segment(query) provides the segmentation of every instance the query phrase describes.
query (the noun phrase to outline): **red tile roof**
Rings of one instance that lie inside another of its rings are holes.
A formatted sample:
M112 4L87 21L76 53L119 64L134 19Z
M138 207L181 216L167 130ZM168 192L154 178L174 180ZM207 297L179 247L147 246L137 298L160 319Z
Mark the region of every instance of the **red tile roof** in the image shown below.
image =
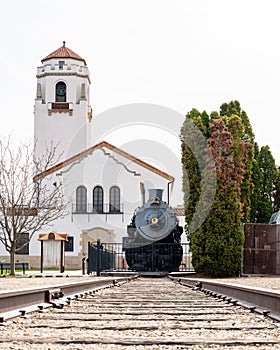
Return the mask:
M120 149L105 141L103 141L73 156L66 160L61 162L54 166L35 176L34 176L33 180L35 181L39 180L52 173L59 170L64 167L79 159L84 157L91 153L95 150L104 147L124 157L141 166L172 182L174 181L174 177L165 172L164 172L157 168L132 155Z
M41 60L43 64L43 62L49 59L56 58L71 58L83 61L85 64L86 66L86 61L81 57L70 49L65 46L65 40L63 43L63 46L59 48Z

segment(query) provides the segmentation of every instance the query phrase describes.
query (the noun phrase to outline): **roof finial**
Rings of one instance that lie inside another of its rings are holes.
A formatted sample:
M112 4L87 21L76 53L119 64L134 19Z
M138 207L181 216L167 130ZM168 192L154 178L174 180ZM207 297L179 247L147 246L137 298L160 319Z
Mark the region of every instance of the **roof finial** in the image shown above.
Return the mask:
M65 47L65 41L63 41L63 47Z

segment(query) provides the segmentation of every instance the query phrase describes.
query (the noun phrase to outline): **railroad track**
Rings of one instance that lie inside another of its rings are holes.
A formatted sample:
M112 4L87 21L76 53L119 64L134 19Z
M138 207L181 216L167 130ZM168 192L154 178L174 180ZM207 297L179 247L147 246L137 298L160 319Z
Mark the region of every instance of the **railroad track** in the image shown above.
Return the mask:
M227 300L250 309L250 310L269 317L276 321L280 322L280 292L275 290L269 290L260 288L234 284L231 284L213 280L186 278L181 278L168 276L173 280L185 286L198 289L209 295Z
M35 313L28 317L17 318L0 327L0 349L127 349L203 349L207 348L222 349L232 348L239 349L267 349L280 347L279 324L263 315L255 314L240 306L234 306L228 301L211 297L200 291L185 287L167 278L159 278L155 279L139 278L127 284L118 285L114 288L101 290L93 294L87 294L72 299L70 305L62 308L47 309L43 312Z
M88 294L104 288L111 287L117 284L125 283L138 276L133 276L131 277L105 278L91 281L88 280L76 282L51 285L43 287L27 288L19 290L3 291L0 294L0 324L9 319L17 316L24 315L29 312L42 310L49 307L62 307L69 302L69 300L79 296Z

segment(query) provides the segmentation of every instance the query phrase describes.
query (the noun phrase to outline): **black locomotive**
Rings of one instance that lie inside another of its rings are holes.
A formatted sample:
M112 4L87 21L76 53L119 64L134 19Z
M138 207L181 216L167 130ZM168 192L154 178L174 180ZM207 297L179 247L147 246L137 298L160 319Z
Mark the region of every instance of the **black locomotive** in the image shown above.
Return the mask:
M127 231L128 237L123 237L123 246L127 263L130 269L136 271L178 271L182 260L183 251L181 244L181 235L184 229L178 224L178 220L173 210L166 202L162 201L162 189L151 189L149 192L149 200L143 206L138 208L133 215L130 225L127 226Z

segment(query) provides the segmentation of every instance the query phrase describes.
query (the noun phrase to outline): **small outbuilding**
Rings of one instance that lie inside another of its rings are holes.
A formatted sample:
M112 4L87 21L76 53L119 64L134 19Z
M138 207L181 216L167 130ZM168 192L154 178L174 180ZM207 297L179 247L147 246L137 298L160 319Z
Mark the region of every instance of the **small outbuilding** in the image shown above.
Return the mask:
M41 241L41 274L43 271L43 269L59 269L62 274L65 269L65 241L67 241L67 233L59 233L52 231L53 232L39 234L38 240Z

